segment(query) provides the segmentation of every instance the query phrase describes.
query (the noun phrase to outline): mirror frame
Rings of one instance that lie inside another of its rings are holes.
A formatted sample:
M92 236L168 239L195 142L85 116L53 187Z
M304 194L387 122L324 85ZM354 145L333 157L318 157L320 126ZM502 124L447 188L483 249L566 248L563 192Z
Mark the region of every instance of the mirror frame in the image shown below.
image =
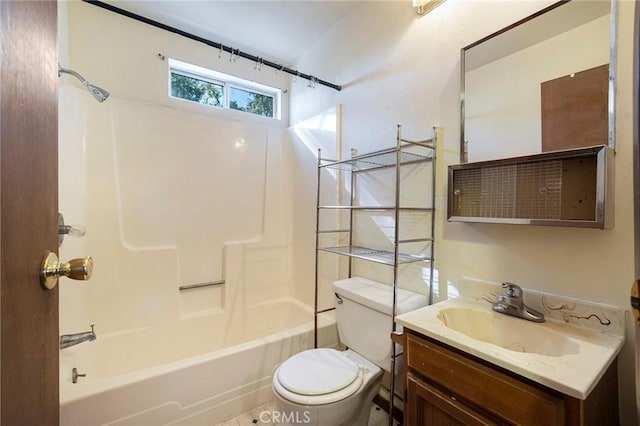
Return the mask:
M572 1L573 0L561 0L489 35L466 46L461 49L460 60L460 144L460 163L468 163L468 147L465 140L465 52L470 49L488 40L507 32L508 31ZM616 53L617 19L617 0L610 0L610 18L609 41L609 72L608 95L608 139L607 146L615 151L615 89Z

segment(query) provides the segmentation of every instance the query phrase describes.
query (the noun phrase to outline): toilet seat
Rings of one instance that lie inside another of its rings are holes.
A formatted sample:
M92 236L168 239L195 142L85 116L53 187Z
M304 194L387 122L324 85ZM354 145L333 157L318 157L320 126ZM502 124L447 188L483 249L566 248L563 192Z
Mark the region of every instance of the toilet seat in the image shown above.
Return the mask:
M273 386L280 396L293 402L306 405L316 405L327 404L345 399L358 391L363 381L363 371L356 363L335 349L322 348L309 350L296 354L283 363L276 371L273 378Z

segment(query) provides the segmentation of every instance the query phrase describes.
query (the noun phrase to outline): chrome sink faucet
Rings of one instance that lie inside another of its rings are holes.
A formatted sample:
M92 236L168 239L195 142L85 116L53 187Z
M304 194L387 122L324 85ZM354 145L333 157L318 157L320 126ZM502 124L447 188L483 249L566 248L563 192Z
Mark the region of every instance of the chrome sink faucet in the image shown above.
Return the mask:
M87 341L94 341L97 337L94 331L94 323L91 326L91 331L60 336L60 349L64 349L78 344Z
M493 311L536 322L544 322L545 319L543 314L525 305L523 301L523 291L519 286L513 283L506 282L501 285L506 289L506 295L498 295L496 301L492 306Z

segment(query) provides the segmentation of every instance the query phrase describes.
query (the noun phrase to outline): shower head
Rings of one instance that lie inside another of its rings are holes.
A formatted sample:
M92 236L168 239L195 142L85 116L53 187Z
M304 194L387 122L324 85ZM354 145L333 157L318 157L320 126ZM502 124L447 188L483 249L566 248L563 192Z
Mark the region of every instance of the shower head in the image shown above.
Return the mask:
M102 102L108 98L110 94L109 92L99 87L94 85L87 82L84 83L84 84L88 90L98 101L98 102Z
M78 73L70 69L62 68L58 63L58 76L60 77L62 73L66 73L75 76L87 89L91 94L98 102L102 102L110 96L109 92L101 88L90 83L85 79Z

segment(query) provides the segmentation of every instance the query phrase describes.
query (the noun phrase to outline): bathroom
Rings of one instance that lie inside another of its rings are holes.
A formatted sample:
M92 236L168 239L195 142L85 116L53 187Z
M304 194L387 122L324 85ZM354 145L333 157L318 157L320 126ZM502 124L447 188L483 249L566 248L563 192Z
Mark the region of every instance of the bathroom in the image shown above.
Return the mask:
M88 283L61 280L59 288L59 335L86 331L94 323L97 340L60 351L61 424L83 424L65 416L71 404L90 414L100 413L100 393L121 386L116 379L126 373L131 394L108 396L111 403L124 399L123 407L148 398L156 413L126 411L94 424L163 424L190 416L218 416L213 424L229 420L271 400L270 366L224 381L225 373L268 358L275 364L312 345L309 323L313 321L315 254L317 150L342 158L395 145L398 123L407 138L420 139L438 130L435 227L437 282L433 292L441 299L453 293L462 279L471 278L497 283L511 280L526 289L558 294L628 309L630 286L634 279L633 150L633 45L635 2L618 1L616 89L616 138L614 227L605 230L558 227L455 223L447 221L447 166L460 162L460 49L555 2L549 1L446 1L424 16L417 15L409 1L344 2L339 21L313 37L301 55L291 59L270 45L241 45L231 32L210 39L275 61L343 87L340 91L293 76L83 2L58 2L58 61L111 93L105 102L97 103L73 77L63 74L58 80L59 130L59 208L68 224L86 227L84 237L66 236L59 253L63 260L91 255L96 265ZM281 120L250 117L170 98L167 85L170 58L281 89ZM629 316L626 322L626 342L618 357L618 392L621 424L637 425L635 332ZM155 402L141 383L148 368L155 368L153 387L173 388L184 401L162 404ZM330 317L321 326L321 343L332 346L338 339ZM188 375L177 379L170 368L186 360L194 368ZM225 284L179 291L180 286L220 281ZM248 3L237 2L236 11L255 14ZM323 287L322 301L331 303L333 292ZM71 368L86 376L71 384ZM241 355L224 351L240 345L247 350ZM209 365L200 361L214 351L217 357ZM210 395L195 395L211 383ZM264 346L252 346L260 338Z
M539 2L514 5L446 2L422 18L400 1L351 5L340 22L312 45L292 68L346 86L340 92L266 68L258 70L257 64L82 2L60 4L60 61L111 92L111 98L100 105L66 79L60 79L60 209L68 222L86 226L88 235L79 239L67 237L61 249L63 259L91 255L96 263L94 278L84 286L71 281L60 287L60 334L80 331L95 323L99 341L76 347L80 360L61 352L61 383L66 383L75 360L80 371L88 374L85 385L100 376L125 372L117 370L118 348L105 349L111 372L82 365L82 351L115 335L128 333L155 349L136 354L124 353L127 358L159 358L134 360L133 365L156 366L184 358L173 344L165 345L153 336L137 338L134 331L188 319L194 324L182 329L155 332L197 336L208 332L193 320L203 320L224 310L231 314L216 325L221 347L231 346L233 337L242 333L246 342L276 315L250 312L273 303L275 313L289 302L313 306L315 201L316 149L336 153L336 117L341 111L342 155L385 148L395 143L395 125L400 122L407 138L430 135L435 124L443 129L437 183L436 255L441 289L467 276L497 282L507 279L526 287L625 307L632 274L631 234L625 226L631 227L630 187L616 187L615 228L604 231L539 227L447 223L443 212L446 201L445 165L457 162L459 68L459 48L542 8ZM285 89L282 119L277 125L258 120L246 126L235 116L211 113L205 108L168 98L166 86L168 57ZM175 286L226 279L226 285L178 292ZM493 22L473 22L473 8L494 7ZM616 174L625 173L624 152L631 144L617 143ZM619 32L623 33L629 5L621 2ZM632 374L620 374L621 389L633 389ZM624 93L618 91L618 120L624 120ZM308 313L290 319L292 328L308 321ZM629 69L622 64L631 57L620 53L618 70ZM191 194L215 191L215 196L191 198ZM366 32L364 27L385 27L385 32ZM233 46L232 35L217 41ZM197 356L216 348L195 349ZM630 140L629 136L617 134L617 141ZM624 71L618 71L618 82L624 82ZM606 279L609 285L588 285ZM225 142L219 152L212 143ZM105 268L100 265L118 264L119 268ZM211 394L228 392L223 386ZM628 123L617 131L630 131Z

